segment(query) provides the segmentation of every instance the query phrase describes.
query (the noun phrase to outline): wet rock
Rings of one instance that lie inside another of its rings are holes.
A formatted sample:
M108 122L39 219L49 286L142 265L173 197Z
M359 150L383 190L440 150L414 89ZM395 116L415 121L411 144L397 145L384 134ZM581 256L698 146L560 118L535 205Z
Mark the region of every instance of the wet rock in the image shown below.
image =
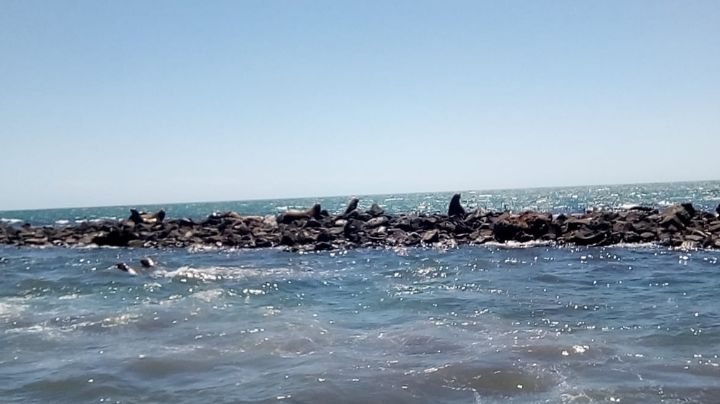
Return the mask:
M310 219L305 222L304 227L309 228L317 228L322 227L322 223L319 221L315 219Z
M380 207L377 203L373 203L371 207L371 208L366 212L372 216L370 217L377 217L384 214L384 209Z
M260 238L258 238L254 240L255 247L260 248L268 248L273 246L272 242L266 239Z
M566 240L577 245L585 246L590 245L601 245L610 234L603 232L595 232L585 229L582 230L578 230L570 234L569 237L566 237Z
M527 223L521 222L517 216L506 215L506 217L504 217L495 222L493 227L494 237L496 241L501 242L516 240L527 228Z
M322 251L331 250L334 248L332 244L328 242L320 242L316 244L315 243L314 250L317 251Z
M656 238L656 234L648 231L649 232L644 232L639 235L640 239L645 242L649 242L655 240Z
M108 246L127 247L129 242L138 238L137 234L126 229L114 229L107 233L102 233L98 235L92 239L92 243L101 246Z
M667 208L660 216L660 225L664 227L674 226L678 229L683 229L688 225L695 214L695 210L691 204L686 203L684 204L674 205Z
M284 232L283 232L280 240L280 244L286 246L292 246L296 244L296 238L295 236L292 232L286 231Z
M553 216L538 212L524 212L517 214L506 212L489 212L479 209L468 215L455 210L453 215L429 214L408 214L388 215L375 203L368 212L359 212L351 200L350 213L332 218L323 213L318 204L305 211L289 211L277 216L243 216L235 212L213 213L200 224L189 219L165 220L164 216L156 214L151 219L144 213L130 213L134 220L91 223L85 222L74 226L36 227L26 224L19 226L0 225L0 243L24 246L70 246L91 244L141 248L162 247L175 248L206 245L224 247L255 248L282 245L288 249L310 251L316 248L344 248L378 246L412 246L422 244L450 247L462 244L481 244L491 240L514 241L546 240L581 245L605 245L623 242L651 242L675 247L691 243L696 246L716 248L720 237L720 221L713 213L696 211L691 204L674 205L659 213L654 209L635 208L619 211L591 210L584 214L560 215Z

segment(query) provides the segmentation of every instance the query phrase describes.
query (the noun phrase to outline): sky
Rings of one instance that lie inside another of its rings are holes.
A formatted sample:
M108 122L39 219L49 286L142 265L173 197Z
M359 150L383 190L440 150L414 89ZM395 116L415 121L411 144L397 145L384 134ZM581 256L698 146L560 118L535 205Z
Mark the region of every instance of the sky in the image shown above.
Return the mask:
M294 197L720 179L720 1L512 1L333 0L219 1L63 1L1 0L0 5L0 210Z

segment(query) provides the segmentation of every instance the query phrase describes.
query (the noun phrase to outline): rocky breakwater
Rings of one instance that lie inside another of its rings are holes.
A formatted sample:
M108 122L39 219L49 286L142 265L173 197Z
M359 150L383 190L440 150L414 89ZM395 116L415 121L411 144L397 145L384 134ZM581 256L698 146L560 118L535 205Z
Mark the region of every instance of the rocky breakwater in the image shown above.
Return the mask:
M200 221L183 218L166 220L164 211L150 214L132 210L129 219L122 221L87 222L74 226L50 226L38 227L27 224L17 227L0 223L0 243L21 246L83 246L90 245L123 247L178 248L207 246L233 248L282 247L293 251L326 250L358 247L481 244L489 242L526 242L535 240L566 244L603 246L624 243L654 243L665 246L689 248L720 248L720 219L716 213L698 211L689 203L670 206L662 210L640 206L628 209L554 215L537 212L494 212L477 209L468 213L460 204L460 195L456 194L451 200L446 214L389 214L376 204L367 210L358 209L358 199L351 200L345 212L330 214L317 204L305 211L288 211L276 216L246 216L235 212L215 213Z

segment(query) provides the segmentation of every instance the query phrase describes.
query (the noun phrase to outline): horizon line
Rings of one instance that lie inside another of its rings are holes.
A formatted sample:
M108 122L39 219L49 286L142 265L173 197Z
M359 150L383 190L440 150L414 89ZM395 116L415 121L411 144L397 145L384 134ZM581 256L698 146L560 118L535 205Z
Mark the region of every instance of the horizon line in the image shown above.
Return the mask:
M391 193L369 193L365 194L330 195L318 196L267 197L226 200L218 200L210 201L206 200L171 202L156 202L108 205L52 207L24 209L0 209L0 213L11 212L38 211L64 209L116 208L134 206L149 206L195 204L248 202L267 201L276 200L276 201L317 198L321 199L345 197L369 197L385 195L396 195ZM720 182L720 179L705 179L699 180L659 181L630 183L598 184L566 185L560 186L554 185L530 187L516 187L485 189L480 188L476 189L454 190L418 191L405 192L397 193L397 195L408 195L430 193L444 193L459 192L457 193L480 191L502 191L531 190L586 187L615 186L649 185L666 184L679 184L713 182Z

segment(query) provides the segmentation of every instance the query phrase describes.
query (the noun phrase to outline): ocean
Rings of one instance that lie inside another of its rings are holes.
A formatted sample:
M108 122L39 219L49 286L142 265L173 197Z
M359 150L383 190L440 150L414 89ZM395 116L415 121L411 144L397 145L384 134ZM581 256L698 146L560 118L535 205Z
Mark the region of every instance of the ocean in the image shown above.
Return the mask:
M720 403L720 251L713 250L682 251L648 244L605 247L576 247L533 243L505 245L493 244L455 248L383 248L296 254L278 249L237 250L215 249L20 248L0 245L0 401L11 403L47 402L140 403L170 402L267 403ZM660 207L690 201L698 208L712 212L720 201L720 182L706 182L463 192L463 204L469 208L579 212L589 208L616 208L638 204ZM275 214L289 207L306 207L317 201L332 213L343 210L349 197L135 206L148 211L164 207L169 217L201 218L214 211L235 210L244 214ZM127 218L129 206L0 212L2 222L60 226L90 220ZM361 196L361 209L377 202L389 212L445 211L451 192ZM157 270L136 277L114 269L117 262L135 263L146 255L157 261Z

